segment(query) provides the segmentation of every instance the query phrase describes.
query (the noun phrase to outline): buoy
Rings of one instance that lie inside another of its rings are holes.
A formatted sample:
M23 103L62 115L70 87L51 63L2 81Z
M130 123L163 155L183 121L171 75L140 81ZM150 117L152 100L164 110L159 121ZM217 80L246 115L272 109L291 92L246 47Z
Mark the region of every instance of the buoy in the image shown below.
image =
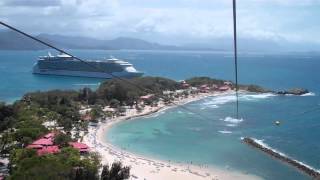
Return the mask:
M276 126L277 125L280 125L280 121L275 121Z

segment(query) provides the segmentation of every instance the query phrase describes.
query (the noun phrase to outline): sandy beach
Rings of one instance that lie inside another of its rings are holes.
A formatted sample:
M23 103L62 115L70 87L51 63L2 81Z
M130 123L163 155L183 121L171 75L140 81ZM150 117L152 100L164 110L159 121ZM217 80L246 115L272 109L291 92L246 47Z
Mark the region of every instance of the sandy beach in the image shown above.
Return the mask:
M146 106L143 111L139 113L134 109L128 109L124 116L108 119L106 119L104 123L99 123L96 127L90 126L87 134L83 137L83 142L89 145L92 150L98 152L102 157L102 163L104 164L116 161L120 161L125 165L131 167L131 175L130 179L155 180L183 180L224 179L228 180L241 179L249 180L252 179L261 179L259 177L241 172L233 171L226 169L216 168L205 166L194 165L153 159L132 153L114 146L108 142L105 137L108 130L115 124L125 120L131 120L136 117L145 116L158 112L163 111L169 108L195 101L211 96L220 96L232 93L234 93L233 90L221 93L216 92L208 93L202 93L175 101L173 105L164 105L161 101L157 107Z

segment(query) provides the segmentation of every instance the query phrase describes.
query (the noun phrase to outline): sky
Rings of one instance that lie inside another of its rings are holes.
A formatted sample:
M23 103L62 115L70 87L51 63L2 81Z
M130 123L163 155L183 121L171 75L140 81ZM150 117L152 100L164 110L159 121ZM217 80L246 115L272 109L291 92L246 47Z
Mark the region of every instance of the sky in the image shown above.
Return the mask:
M156 42L168 44L177 44L204 43L221 39L227 39L232 37L232 0L0 0L0 20L15 26L32 34L38 34L42 33L92 37L100 39L110 39L118 37L134 37ZM261 41L286 42L293 44L299 44L320 45L320 0L237 0L238 37L242 39L251 39Z

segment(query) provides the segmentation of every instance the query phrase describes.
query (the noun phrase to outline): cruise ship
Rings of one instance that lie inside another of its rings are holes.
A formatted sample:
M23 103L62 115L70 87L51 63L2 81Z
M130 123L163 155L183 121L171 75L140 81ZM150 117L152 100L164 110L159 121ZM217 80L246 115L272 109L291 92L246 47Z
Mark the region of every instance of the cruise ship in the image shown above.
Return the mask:
M54 75L73 76L83 77L102 78L112 78L115 76L123 78L130 78L139 77L143 75L143 73L136 70L133 65L125 61L120 60L112 57L112 58L104 60L95 60L85 61L88 63L84 63L66 54L59 54L54 56L49 53L48 52L48 56L40 56L33 68L33 73L36 74ZM111 74L114 76L109 75Z

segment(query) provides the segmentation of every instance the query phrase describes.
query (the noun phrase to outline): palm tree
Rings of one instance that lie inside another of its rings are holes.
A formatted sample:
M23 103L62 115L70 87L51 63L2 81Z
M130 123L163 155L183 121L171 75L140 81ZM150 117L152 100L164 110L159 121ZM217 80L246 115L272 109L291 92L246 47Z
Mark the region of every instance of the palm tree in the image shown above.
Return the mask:
M111 167L110 169L109 166L110 165L104 165L103 168L101 175L101 180L124 180L129 178L130 176L130 167L126 166L123 166L121 162L114 162Z

